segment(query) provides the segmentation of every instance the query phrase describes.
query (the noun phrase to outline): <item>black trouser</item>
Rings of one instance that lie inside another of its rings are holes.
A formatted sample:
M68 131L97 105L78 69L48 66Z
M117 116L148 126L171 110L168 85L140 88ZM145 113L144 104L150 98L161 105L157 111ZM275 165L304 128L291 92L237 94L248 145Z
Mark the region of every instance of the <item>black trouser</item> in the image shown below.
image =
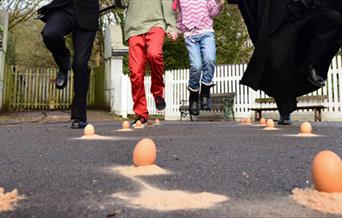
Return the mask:
M42 33L43 39L47 47L52 53L56 63L58 65L59 69L65 72L70 70L70 53L66 46L64 36L72 33L73 46L74 50L74 54L72 67L74 74L74 97L72 106L71 119L79 119L83 121L87 120L86 112L87 104L87 95L89 84L90 70L88 66L88 62L90 58L94 40L96 32L92 30L87 30L80 27L77 23L72 6L73 5L69 5L62 8L56 8L49 13L46 25Z
M306 84L297 84L306 81L299 69L311 63L318 68L319 72L324 72L328 71L320 66L328 65L341 46L342 15L337 11L330 9L321 9L313 11L301 11L305 9L293 7L287 19L279 29L275 33L271 35L270 48L269 73L264 76L268 78L263 81L263 86L268 88L271 95L275 98L280 115L286 117L296 109L296 97L300 95L301 86ZM328 75L320 75L324 78ZM305 59L301 59L298 57L305 57Z

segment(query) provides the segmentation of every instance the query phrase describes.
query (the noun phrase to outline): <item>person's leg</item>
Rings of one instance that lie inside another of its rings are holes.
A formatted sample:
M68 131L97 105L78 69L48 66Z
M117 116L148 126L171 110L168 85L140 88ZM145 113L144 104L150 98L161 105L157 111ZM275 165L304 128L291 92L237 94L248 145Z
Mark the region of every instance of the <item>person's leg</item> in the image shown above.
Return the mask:
M202 65L201 46L199 38L195 36L190 36L192 37L187 37L185 40L185 44L187 48L189 57L190 65L190 76L188 84L188 89L195 92L199 92L200 88L200 80L202 72L203 67Z
M72 14L68 13L63 9L56 9L48 14L47 22L42 32L43 41L48 49L52 54L57 65L59 69L56 80L56 87L60 89L65 87L67 83L68 77L68 72L70 69L70 53L65 44L64 36L70 33L75 26L76 26L76 22L75 18Z
M215 34L212 32L208 33L207 33L202 36L201 37L200 45L202 58L203 60L203 74L201 79L201 83L207 86L209 86L213 85L213 80L216 64L216 49Z
M280 116L280 121L285 120L289 122L285 122L291 124L290 119L290 115L296 108L296 104L292 103L296 101L295 84L296 62L295 57L297 34L297 30L295 24L288 22L290 23L285 24L276 32L271 36L270 44L270 48L269 69L270 72L264 80L263 85L268 87L266 88L273 93L269 93L275 98ZM283 124L281 121L279 124Z
M193 37L188 37L185 39L185 43L188 51L190 63L190 76L188 86L188 90L190 91L189 102L189 113L196 116L199 115L199 104L198 106L199 97L200 81L202 70L202 60L200 47L200 43L199 39L195 36L191 36Z
M291 114L296 108L297 103L296 98L291 98L287 97L285 98L279 97L275 97L275 99L279 114L280 114L280 119L278 120L278 124L283 125L291 125L292 123L292 121L290 117Z
M66 71L70 70L70 53L66 46L64 36L72 32L73 27L75 26L75 22L74 22L72 17L62 9L58 9L52 12L48 16L47 22L42 32L43 41L48 49L52 54L56 63L61 70Z
M200 95L201 103L201 109L206 110L210 110L211 108L210 97L210 89L213 85L213 78L215 70L216 62L216 49L215 34L212 32L208 33L206 33L202 35L201 36L200 46L203 63L203 72L201 80L201 91Z
M88 121L87 120L86 110L87 106L87 96L89 84L90 70L88 64L91 54L96 33L95 31L86 30L78 27L73 32L73 45L75 54L74 55L72 67L74 74L74 97L72 107L71 115L71 119L78 120L84 122Z
M144 80L146 61L146 50L145 35L141 35L137 36L134 36L128 39L129 49L129 68L131 73L130 77L132 89L132 96L134 104L133 109L137 117L142 118L146 120L148 119L148 112L146 98L145 93Z
M151 87L151 92L154 97L156 105L157 110L161 111L165 109L166 105L164 98L164 88L165 86L163 77L164 71L163 47L165 35L165 31L162 28L156 27L150 30L146 35L146 37L147 59L150 65L151 73L151 78L152 82Z

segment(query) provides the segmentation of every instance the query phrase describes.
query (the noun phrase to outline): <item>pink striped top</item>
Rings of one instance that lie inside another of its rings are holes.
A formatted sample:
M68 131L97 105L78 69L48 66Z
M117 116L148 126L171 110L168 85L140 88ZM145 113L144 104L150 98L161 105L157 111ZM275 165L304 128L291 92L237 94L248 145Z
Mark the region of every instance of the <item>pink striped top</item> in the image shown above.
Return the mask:
M177 27L180 31L184 33L184 37L195 35L200 33L213 31L213 21L214 17L219 15L221 13L219 5L217 4L215 0L174 0L173 9L178 11Z

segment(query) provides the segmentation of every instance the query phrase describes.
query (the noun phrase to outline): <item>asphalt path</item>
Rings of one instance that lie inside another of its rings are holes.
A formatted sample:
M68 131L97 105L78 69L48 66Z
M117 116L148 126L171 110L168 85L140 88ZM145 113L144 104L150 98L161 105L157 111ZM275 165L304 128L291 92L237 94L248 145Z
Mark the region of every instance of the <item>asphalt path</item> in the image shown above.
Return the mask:
M112 136L114 140L74 140L82 135L82 130L71 130L67 124L32 124L0 125L0 186L9 191L15 188L26 198L20 201L13 212L0 213L0 217L60 217L64 218L87 217L95 218L108 217L112 218L121 217L178 217L299 217L342 217L342 216L321 213L299 205L290 197L292 189L312 186L311 175L311 165L313 157L321 150L328 149L342 155L342 123L336 122L313 123L314 131L322 137L306 138L292 137L287 135L298 134L299 122L290 127L282 127L277 131L263 131L262 127L245 126L230 122L163 122L161 126L154 126L130 132L118 132L121 122L99 122L94 124L97 134L104 136ZM158 149L157 165L172 172L172 174L146 177L141 179L154 186L166 190L180 190L190 192L207 192L227 196L229 200L208 209L179 210L166 212L140 207L135 207L120 199L113 197L112 193L125 192L136 194L141 187L135 182L117 173L106 170L114 166L128 166L132 164L132 155L135 144L143 137L150 137L156 142Z

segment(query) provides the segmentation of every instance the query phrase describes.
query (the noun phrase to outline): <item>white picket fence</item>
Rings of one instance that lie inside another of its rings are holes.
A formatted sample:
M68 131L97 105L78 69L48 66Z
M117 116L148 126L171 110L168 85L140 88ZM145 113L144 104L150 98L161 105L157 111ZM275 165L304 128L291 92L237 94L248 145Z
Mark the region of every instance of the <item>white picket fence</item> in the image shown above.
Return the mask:
M57 90L55 86L56 68L49 68L25 66L8 66L6 74L7 80L7 85L10 91L8 96L10 101L10 110L31 109L65 109L70 108L74 93L73 94L74 84L74 76L72 72L69 76L69 81L66 88L62 90ZM88 96L88 105L93 107L95 99L95 72L92 70L90 74L90 78Z
M214 80L216 85L212 90L212 93L231 93L235 91L236 95L234 108L236 117L254 116L248 108L260 106L255 101L256 98L267 98L266 94L260 91L255 91L245 86L240 85L239 82L247 66L248 65L223 65L217 66ZM323 104L328 107L322 114L324 120L342 120L342 65L341 56L336 56L333 60L329 71L326 86L317 91L309 94L310 95L328 95L328 99ZM186 88L188 83L189 73L188 69L165 71L165 97L167 104L167 108L165 112L165 118L169 120L179 119L180 115L179 111L180 101L188 99L189 92ZM157 114L154 103L153 97L150 92L151 80L149 76L146 76L145 81L145 88L147 96L148 107L150 114ZM128 78L126 75L122 87L127 87L127 104L128 114L133 114L133 104L130 90L132 89ZM297 119L313 119L313 111L301 111L294 114ZM277 116L277 113L265 113L271 116ZM309 104L313 102L300 103L303 104Z
M234 109L237 117L242 116L248 116L250 113L248 109L251 105L250 102L252 102L256 92L248 88L249 87L239 85L240 80L247 65L222 65L217 67L214 79L216 86L212 89L212 93L218 94L221 93L236 93L235 104ZM188 82L189 74L189 69L184 69L182 70L177 70L167 71L165 77L166 83L166 87L165 96L168 107L166 113L166 118L171 119L179 118L180 116L179 112L180 100L188 100L189 92L186 87Z

